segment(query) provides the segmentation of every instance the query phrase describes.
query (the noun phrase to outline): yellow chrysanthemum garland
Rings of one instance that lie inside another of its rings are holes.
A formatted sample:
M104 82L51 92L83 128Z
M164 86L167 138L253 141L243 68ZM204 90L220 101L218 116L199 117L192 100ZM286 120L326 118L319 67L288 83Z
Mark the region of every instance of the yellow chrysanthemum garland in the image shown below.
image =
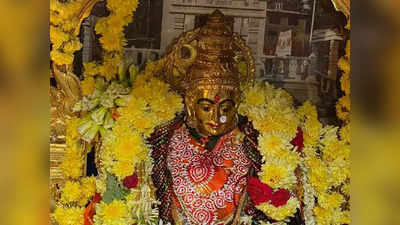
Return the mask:
M300 168L304 195L303 200L306 205L304 209L307 224L314 224L316 219L317 224L338 224L348 222L349 210L341 206L347 202L344 196L349 196L348 185L350 172L349 151L349 127L345 126L340 131L340 138L338 138L338 128L330 126L323 127L319 121L316 108L307 101L296 110L293 106L291 96L281 89L275 89L271 85L261 82L257 82L252 86L245 86L242 101L239 109L239 113L246 116L252 121L254 126L260 133L258 140L259 144L258 148L263 158L263 164L259 176L260 180L275 189L284 188L293 192L298 182L295 172L295 168ZM277 208L268 202L256 206L272 219L283 221L294 214L299 206L299 200L292 195L286 204ZM297 127L302 128L304 141L303 158L296 152L290 142L296 135ZM316 196L318 200L318 205L315 201Z
M338 118L345 122L345 123L349 123L350 119L351 104L350 103L350 63L351 59L350 48L350 40L347 40L345 50L345 55L339 59L337 66L343 71L342 75L340 79L341 88L344 93L344 97L343 95L338 101L336 105L336 110ZM345 29L350 30L350 18L348 18L348 22L346 26L345 25Z
M142 174L139 178L139 186L131 190L124 200L110 203L101 202L96 205L96 211L103 212L96 215L94 220L96 225L109 224L123 224L130 225L133 221L138 224L144 224L147 219L159 219L154 217L158 212L150 205L156 203L154 194L150 191L152 187L151 178L151 163L150 150L145 141L154 130L154 128L171 120L179 113L183 111L183 100L181 96L170 90L169 85L152 76L163 66L163 60L155 62L149 62L142 74L139 74L133 84L129 103L124 107L118 108L118 112L120 116L116 121L112 130L103 139L103 146L101 150L100 158L103 176L99 176L97 183L100 194L103 194L106 189L107 176L104 176L105 172L116 177L120 183L126 177L131 175L139 170ZM126 210L131 213L128 215L121 213L121 215L111 219L107 210L111 207L111 204L120 211ZM144 204L140 202L145 201L149 204Z
M285 91L281 89L276 89L267 83L261 82L257 82L253 85L248 85L243 88L243 93L242 102L239 107L239 113L248 117L255 127L260 133L258 140L259 144L258 148L263 158L263 164L261 170L258 174L261 181L276 190L282 188L292 191L295 188L297 181L295 170L299 165L301 161L299 154L295 152L290 142L296 135L299 122L299 118L293 105L292 97ZM291 196L287 203L283 206L277 207L268 202L262 203L256 207L273 219L281 221L294 214L299 206L299 201L295 196Z
M73 33L78 26L79 22L79 16L80 10L83 5L86 1L84 0L71 0L62 2L58 0L50 0L50 40L52 43L52 49L50 53L51 60L58 65L72 65L74 57L73 53L78 50L81 49L82 45L79 40L79 38Z
M305 177L304 181L306 186L304 199L305 207L304 212L306 220L312 224L315 222L318 224L349 224L349 209L344 205L348 204L346 199L349 195L348 189L350 173L350 160L349 156L350 152L348 134L348 127L343 127L340 131L340 138L338 138L338 128L331 126L322 127L322 124L318 121L317 112L314 106L307 102L302 106L298 110L301 121L301 126L303 130L304 140L304 151L305 155L304 160L303 174ZM315 197L318 202L313 202Z
M126 44L126 41L123 30L125 26L129 24L132 20L133 14L136 10L138 6L138 0L108 0L106 7L110 12L109 16L101 18L96 22L95 30L97 34L101 35L99 40L104 50L105 50L102 63L94 62L85 63L85 70L89 70L84 73L85 77L95 74L98 74L105 77L109 81L117 75L118 69L118 64L123 60L123 48Z
M81 137L77 130L80 120L78 117L73 117L68 120L67 119L66 142L67 146L63 160L60 166L66 181L61 190L61 196L57 203L57 207L52 216L57 221L59 225L70 225L83 224L83 213L86 205L95 193L96 187L96 177L84 177L83 171L86 153L81 145Z
M104 54L102 62L83 62L84 70L84 79L81 83L82 93L87 96L91 94L95 88L95 81L93 76L98 75L105 77L108 82L117 76L119 65L123 60L123 48L126 44L126 41L123 30L125 26L129 24L132 20L133 14L136 10L138 6L138 0L108 0L106 5L108 10L110 11L110 15L99 19L96 24L95 29L97 34L101 35L99 40L104 50Z

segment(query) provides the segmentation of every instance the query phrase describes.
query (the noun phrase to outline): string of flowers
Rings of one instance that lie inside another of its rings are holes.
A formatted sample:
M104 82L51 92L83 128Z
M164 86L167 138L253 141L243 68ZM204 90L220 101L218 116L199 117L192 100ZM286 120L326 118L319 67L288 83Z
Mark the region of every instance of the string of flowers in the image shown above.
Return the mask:
M50 40L52 44L52 49L50 53L50 57L53 62L58 65L71 65L73 61L74 57L73 53L78 50L82 48L82 44L80 43L79 39L74 32L78 25L80 21L78 16L83 5L87 1L83 0L71 0L67 1L51 0L50 3Z
M338 128L331 126L322 127L317 118L317 113L315 107L308 103L299 108L299 113L302 119L302 127L304 131L304 142L305 164L308 172L307 174L308 180L311 186L308 190L312 192L316 199L316 202L305 202L305 204L314 204L313 213L313 217L315 217L316 224L349 224L349 210L347 206L349 193L347 188L349 184L350 168L350 150L346 135L344 131L340 131L340 137L338 137Z
M345 48L346 53L338 62L338 67L343 71L342 75L340 79L341 88L345 95L341 97L338 101L336 106L336 110L338 118L342 120L346 123L348 123L350 119L350 109L351 111L350 104L350 40L348 40L346 44L346 50Z
M153 131L156 126L163 124L173 119L177 113L182 112L183 108L182 98L177 94L171 91L167 84L152 76L152 73L156 70L158 63L149 62L143 74L138 75L133 85L129 103L124 107L118 108L117 113L119 115L111 132L108 132L103 139L103 146L101 150L101 166L104 170L100 173L107 174L97 181L99 191L103 198L101 202L96 205L96 214L93 219L95 225L120 223L119 224L150 224L158 223L158 211L154 209L154 204L157 204L154 194L151 190L154 189L150 178L152 166L149 147L145 144L145 140ZM130 185L132 179L136 179L141 178L135 185ZM111 178L119 185L109 185ZM142 173L140 176L137 175L138 171Z
M306 224L349 224L349 210L347 206L349 178L350 172L348 127L343 127L339 132L337 127L329 126L323 127L319 121L316 108L307 101L296 110L293 106L291 96L281 89L275 89L270 85L257 82L254 86L244 87L243 102L239 108L239 113L246 116L252 121L254 126L260 133L258 140L259 144L258 148L263 158L263 164L258 175L260 180L249 180L249 186L255 186L263 190L263 197L257 196L253 198L250 190L250 199L255 203L257 208L273 219L283 222L295 213L299 205L297 186L299 179L302 181L304 196L302 200L305 204L304 211L306 219ZM296 174L297 167L302 171L300 178Z
M62 188L60 197L57 203L57 207L52 216L59 225L72 225L83 224L84 220L84 216L85 206L95 193L96 187L95 177L84 177L83 171L86 153L80 144L81 137L77 128L81 119L74 117L67 121L66 142L67 147L65 153L65 155L60 167L66 180L66 182Z
M252 192L249 193L251 200L255 203L257 208L273 219L281 221L293 215L299 206L299 201L293 193L297 183L297 179L295 171L301 161L300 155L296 150L301 150L292 146L291 141L296 137L299 120L290 95L282 89L275 89L271 85L259 82L254 85L244 87L244 92L241 105L239 107L239 113L248 117L252 122L255 128L260 132L258 148L262 156L263 163L261 170L258 174L260 181L250 181L249 185L250 187L256 182L263 182L257 185L267 191L267 195L262 199L258 196L252 197Z
M102 62L88 62L84 63L84 73L85 79L91 79L90 77L94 75L99 75L104 76L108 82L117 76L118 72L118 66L123 60L123 48L126 44L126 38L125 40L123 29L127 25L132 21L133 15L138 6L138 0L108 0L106 6L110 13L107 17L103 17L98 20L95 27L95 32L101 36L99 40L104 50L104 54ZM87 82L93 84L92 80Z

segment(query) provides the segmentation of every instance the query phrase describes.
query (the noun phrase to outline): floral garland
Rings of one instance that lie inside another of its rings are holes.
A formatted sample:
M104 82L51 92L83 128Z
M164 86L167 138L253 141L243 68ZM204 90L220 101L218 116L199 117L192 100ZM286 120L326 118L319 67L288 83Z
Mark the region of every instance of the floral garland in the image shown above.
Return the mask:
M344 96L341 97L338 101L336 108L338 118L346 122L349 122L350 118L350 40L348 40L346 44L346 53L338 62L338 66L343 72L343 73L340 79L341 87L342 91L344 92Z
M338 128L331 126L322 127L317 118L317 113L315 107L307 103L302 106L299 110L301 115L304 120L302 126L304 130L304 135L305 139L304 146L305 159L304 163L308 173L306 174L311 187L307 190L317 199L316 203L312 198L305 203L306 205L315 204L313 211L313 215L317 224L349 224L349 209L348 204L349 192L350 162L350 153L349 142L345 126L339 131L340 137L338 137Z
M294 190L297 181L295 170L298 166L300 162L300 155L295 151L293 151L293 145L290 143L296 135L298 122L299 120L292 102L292 97L286 92L281 89L274 89L271 85L259 82L254 85L243 87L244 91L242 103L239 107L239 113L246 116L253 122L254 128L260 132L258 148L263 158L263 163L261 170L258 174L261 182L266 185L270 193L274 192L270 197L259 203L256 207L272 218L280 221L294 214L299 206L299 200L294 196L290 196L287 190ZM279 199L284 198L283 202L275 201L276 196Z
M74 33L74 32L80 21L78 15L82 6L85 2L85 0L72 0L68 1L50 0L50 40L52 44L52 49L50 53L51 60L58 65L72 65L74 57L73 53L78 50L82 48L82 44L80 42L78 37Z
M88 62L84 63L85 73L84 71L85 80L88 79L87 83L91 84L87 86L93 86L93 81L90 77L94 75L99 75L104 76L108 82L117 76L118 72L119 66L123 58L123 48L126 44L126 38L125 40L123 29L127 25L132 21L133 15L138 6L138 0L107 0L107 8L110 12L109 16L101 18L96 22L95 30L97 34L101 35L99 40L104 50L104 54L102 62Z
M81 119L74 117L67 121L66 142L67 146L64 158L60 166L66 180L67 180L63 187L59 201L57 203L57 207L53 214L53 218L57 221L59 225L70 225L83 224L84 220L84 216L85 206L95 193L96 187L96 181L95 177L86 177L82 178L86 152L84 151L80 141L81 137L78 131L78 126Z
M259 83L252 86L244 87L243 102L239 108L239 113L246 116L252 121L255 128L260 132L258 149L263 157L263 164L259 173L260 183L255 185L260 189L264 190L263 197L252 198L252 194L250 189L250 197L259 209L274 220L284 221L294 214L299 206L299 200L294 193L298 193L298 181L302 181L304 196L302 200L305 204L304 213L307 224L349 224L349 210L347 205L350 170L349 153L349 133L348 126L343 127L338 134L338 128L330 126L323 127L319 121L315 107L306 102L296 110L293 106L291 96L281 89L275 89L268 84ZM298 167L302 173L299 176L295 174ZM255 183L250 181L249 186Z

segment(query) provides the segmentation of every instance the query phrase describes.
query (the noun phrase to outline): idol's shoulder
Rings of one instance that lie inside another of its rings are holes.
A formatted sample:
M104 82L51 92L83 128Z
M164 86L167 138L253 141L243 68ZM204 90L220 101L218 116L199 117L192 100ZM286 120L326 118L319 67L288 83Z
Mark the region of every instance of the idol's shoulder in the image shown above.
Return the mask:
M175 118L166 123L156 127L153 132L147 140L147 143L153 148L159 146L169 139L171 137L175 130L179 129L184 123L184 114L178 114Z

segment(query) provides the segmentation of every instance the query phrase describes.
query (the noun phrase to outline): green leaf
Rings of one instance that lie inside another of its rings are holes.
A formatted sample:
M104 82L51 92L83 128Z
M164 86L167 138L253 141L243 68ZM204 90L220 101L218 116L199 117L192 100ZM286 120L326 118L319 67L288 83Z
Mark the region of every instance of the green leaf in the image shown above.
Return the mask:
M118 182L117 178L113 175L109 173L107 173L107 179L106 190L102 197L104 202L108 204L112 202L114 200L124 200L126 195L129 194L130 191L127 189L118 184Z
M92 142L91 141L96 135L99 130L100 126L95 124L93 124L93 127L92 125L88 131L87 129L87 131L82 137L82 139L88 142Z
M81 120L79 124L77 130L78 128L78 133L82 135L84 135L94 124L94 123L90 117L89 115L88 115L81 119Z
M91 113L91 117L96 124L98 125L102 125L104 121L105 116L108 111L105 107L101 107L97 109Z
M112 116L110 112L107 112L105 118L103 126L106 129L112 128L114 124L114 118L113 120Z

